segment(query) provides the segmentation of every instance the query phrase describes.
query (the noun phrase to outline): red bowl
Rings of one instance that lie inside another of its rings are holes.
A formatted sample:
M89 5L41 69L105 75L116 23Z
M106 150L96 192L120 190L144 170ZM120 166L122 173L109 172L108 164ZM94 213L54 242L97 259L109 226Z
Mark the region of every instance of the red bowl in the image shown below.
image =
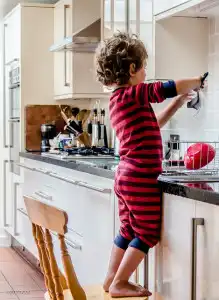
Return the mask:
M215 157L216 152L214 148L214 147L209 144L203 143L197 143L195 144L190 146L187 150L184 157L184 163L186 168L190 170L196 170L204 167L212 161Z

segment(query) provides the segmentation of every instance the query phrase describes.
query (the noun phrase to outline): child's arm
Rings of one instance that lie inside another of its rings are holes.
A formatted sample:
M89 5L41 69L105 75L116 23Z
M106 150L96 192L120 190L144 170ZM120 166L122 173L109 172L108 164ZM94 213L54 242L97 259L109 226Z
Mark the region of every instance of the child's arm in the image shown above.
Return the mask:
M164 100L168 98L172 98L178 95L189 93L192 90L197 90L201 88L202 81L201 83L202 76L194 78L178 80L176 81L170 81L162 83L163 82L148 83L150 84L143 83L138 85L137 90L137 91L141 105L145 105L147 102L154 103L160 103L164 101Z
M201 76L199 77L187 79L184 79L175 81L176 87L177 95L180 95L188 93L192 90L196 90L201 88L201 82L202 78Z
M192 95L188 94L183 94L185 95L176 96L166 108L156 116L160 128L162 128L173 116L177 111L177 110L183 106L185 102L191 101Z

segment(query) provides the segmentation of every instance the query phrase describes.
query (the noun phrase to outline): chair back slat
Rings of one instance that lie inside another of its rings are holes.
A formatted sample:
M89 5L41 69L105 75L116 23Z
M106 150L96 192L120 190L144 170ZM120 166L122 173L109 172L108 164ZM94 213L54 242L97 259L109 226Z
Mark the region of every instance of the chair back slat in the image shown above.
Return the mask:
M63 235L59 235L60 244L62 261L64 268L68 285L74 300L87 300L86 295L78 280L74 269L72 263L71 258L68 252L66 244Z
M66 226L68 221L67 216L67 214L63 211L57 208L38 201L29 197L24 196L24 199L27 210L28 215L31 221L31 222L44 228L46 228L59 234L64 234L68 231Z
M41 269L44 275L45 283L49 296L51 300L64 300L64 293L68 290L74 300L87 300L86 295L77 278L65 241L64 235L67 231L67 215L64 211L36 200L30 197L24 197L24 199L28 215L32 223L32 229L34 238L38 249ZM50 231L55 232L58 236L60 243L61 257L65 273L65 277L60 271L54 254L52 238Z

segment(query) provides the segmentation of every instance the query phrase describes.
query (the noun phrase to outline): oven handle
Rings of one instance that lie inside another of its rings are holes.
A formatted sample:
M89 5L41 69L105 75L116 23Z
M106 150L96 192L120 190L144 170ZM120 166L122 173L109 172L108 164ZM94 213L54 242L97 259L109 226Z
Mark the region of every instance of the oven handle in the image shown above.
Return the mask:
M5 65L6 55L5 51L6 37L6 32L7 24L4 24L3 31L3 44L4 42L3 51L3 148L10 148L11 146L12 145L7 145L6 140L6 78Z
M18 117L12 117L10 118L9 118L8 122L11 123L20 123L20 118Z

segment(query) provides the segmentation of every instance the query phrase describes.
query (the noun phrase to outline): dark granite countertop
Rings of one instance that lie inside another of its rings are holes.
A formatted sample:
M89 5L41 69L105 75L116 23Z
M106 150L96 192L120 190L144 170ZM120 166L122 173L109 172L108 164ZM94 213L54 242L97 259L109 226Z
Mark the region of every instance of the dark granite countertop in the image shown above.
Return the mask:
M108 158L97 159L93 158L87 159L80 158L68 160L64 159L58 159L54 157L50 157L42 155L39 153L21 152L19 157L22 157L51 164L66 168L83 172L106 178L113 180L116 168L118 164L118 160L112 158L106 159ZM168 181L168 177L159 179L159 181L162 191L162 192L171 194L183 197L200 201L212 204L219 205L219 182L189 183L179 183Z
M75 158L67 159L58 159L54 154L54 157L46 156L45 156L39 152L22 152L21 151L20 156L25 158L43 162L74 170L87 173L98 176L110 179L114 179L114 176L115 170L118 164L118 160L114 159L113 157L111 158L91 158L87 159L79 158L73 159Z

